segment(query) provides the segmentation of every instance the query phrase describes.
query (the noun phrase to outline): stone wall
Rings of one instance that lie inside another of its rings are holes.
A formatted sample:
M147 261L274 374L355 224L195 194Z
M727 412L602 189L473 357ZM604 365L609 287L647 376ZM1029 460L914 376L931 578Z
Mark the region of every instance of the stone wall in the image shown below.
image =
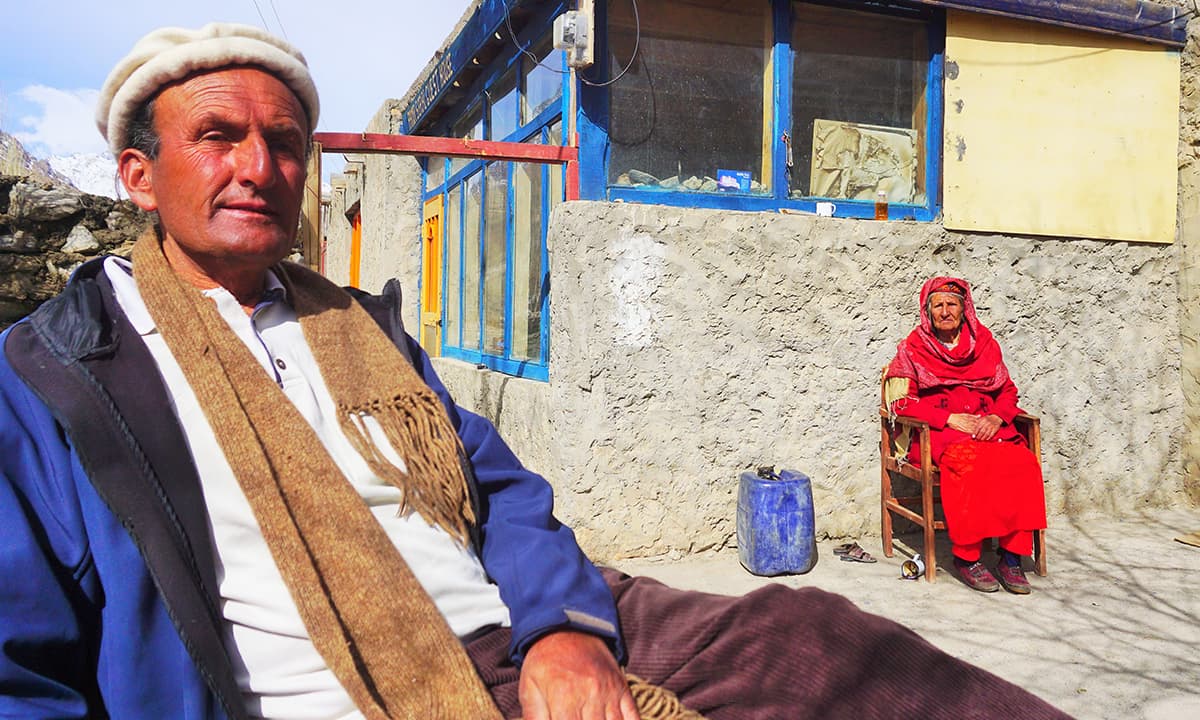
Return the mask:
M20 177L0 176L0 330L13 323L59 292L75 268L90 257L107 253L128 255L133 242L147 223L149 217L129 202L81 193L73 189Z

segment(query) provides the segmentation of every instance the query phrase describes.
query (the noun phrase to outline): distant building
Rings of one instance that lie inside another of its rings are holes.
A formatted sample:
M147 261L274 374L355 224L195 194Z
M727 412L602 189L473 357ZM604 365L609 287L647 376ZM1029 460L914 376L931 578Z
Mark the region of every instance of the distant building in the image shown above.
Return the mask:
M982 317L998 335L1029 410L1043 415L1047 492L1052 512L1071 515L1200 500L1197 287L1190 261L1200 241L1200 122L1195 29L1187 29L1189 2L946 0L809 2L788 0L602 0L594 4L594 66L576 73L551 42L553 21L575 3L485 0L475 3L406 97L385 103L368 131L579 146L579 199L566 205L561 166L424 158L355 157L333 190L324 267L329 276L374 290L396 275L406 288L406 321L459 399L495 419L523 459L557 485L561 508L590 549L602 556L716 548L733 541L732 493L737 472L757 463L795 467L812 475L821 534L873 534L878 522L877 394L879 369L916 319L915 292L929 274L957 274L975 282Z

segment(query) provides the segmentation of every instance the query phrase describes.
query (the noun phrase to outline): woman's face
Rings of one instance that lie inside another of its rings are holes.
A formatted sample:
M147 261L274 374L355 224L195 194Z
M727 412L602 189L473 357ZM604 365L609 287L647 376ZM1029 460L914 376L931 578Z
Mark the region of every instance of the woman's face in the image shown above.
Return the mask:
M963 301L961 297L952 293L934 293L930 296L929 308L930 319L934 330L939 336L952 337L961 327L963 320Z

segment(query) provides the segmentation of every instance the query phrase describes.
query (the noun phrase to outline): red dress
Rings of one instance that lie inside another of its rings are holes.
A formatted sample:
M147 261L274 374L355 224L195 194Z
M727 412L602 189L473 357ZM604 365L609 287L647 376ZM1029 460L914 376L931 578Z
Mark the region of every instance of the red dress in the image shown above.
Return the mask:
M941 470L941 494L948 532L956 554L966 560L978 559L980 541L987 537L999 537L1003 548L1021 555L1032 554L1032 531L1046 528L1044 491L1040 465L1011 423L1019 411L1016 389L1003 362L998 343L976 317L969 287L963 280L941 277L927 281L921 292L921 323L899 346L886 374L909 379L909 395L892 403L893 413L929 422L931 430L931 457ZM927 312L929 294L948 283L960 284L964 297L964 319L956 346L944 347L937 339ZM955 413L999 416L1003 422L993 439L983 443L947 425L949 416ZM920 449L914 441L909 456L912 463L920 462Z
M1032 554L1032 531L1046 527L1044 489L1040 465L1011 422L1020 411L1016 406L1017 390L1010 380L996 393L986 393L962 387L941 387L922 392L910 382L910 397L894 406L896 414L928 422L931 429L931 455L941 472L941 494L948 532L954 546L975 546L985 538L1000 537L1005 548L1021 555ZM1005 421L991 441L980 442L946 425L950 413L995 414ZM908 456L915 465L920 463L920 448L915 438ZM977 555L977 551L966 550L962 555Z

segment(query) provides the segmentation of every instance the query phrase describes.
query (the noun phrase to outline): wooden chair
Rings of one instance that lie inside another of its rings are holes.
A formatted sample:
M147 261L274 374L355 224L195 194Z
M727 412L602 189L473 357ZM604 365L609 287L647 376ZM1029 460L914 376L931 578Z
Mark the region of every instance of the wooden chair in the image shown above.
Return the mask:
M923 530L925 578L934 583L936 570L935 531L946 529L944 520L935 517L935 504L940 504L940 473L930 456L930 428L928 423L905 417L890 418L886 399L887 383L885 366L881 377L880 412L881 432L880 448L881 460L881 516L883 552L886 557L893 557L893 514L911 521ZM1014 426L1024 438L1040 464L1040 419L1032 415L1020 414L1014 421ZM1034 532L1035 572L1040 576L1047 576L1045 529ZM920 496L895 496L891 479L893 474L912 480L920 487ZM919 466L907 461L907 443L901 439L907 430L908 437L919 437L921 454Z

